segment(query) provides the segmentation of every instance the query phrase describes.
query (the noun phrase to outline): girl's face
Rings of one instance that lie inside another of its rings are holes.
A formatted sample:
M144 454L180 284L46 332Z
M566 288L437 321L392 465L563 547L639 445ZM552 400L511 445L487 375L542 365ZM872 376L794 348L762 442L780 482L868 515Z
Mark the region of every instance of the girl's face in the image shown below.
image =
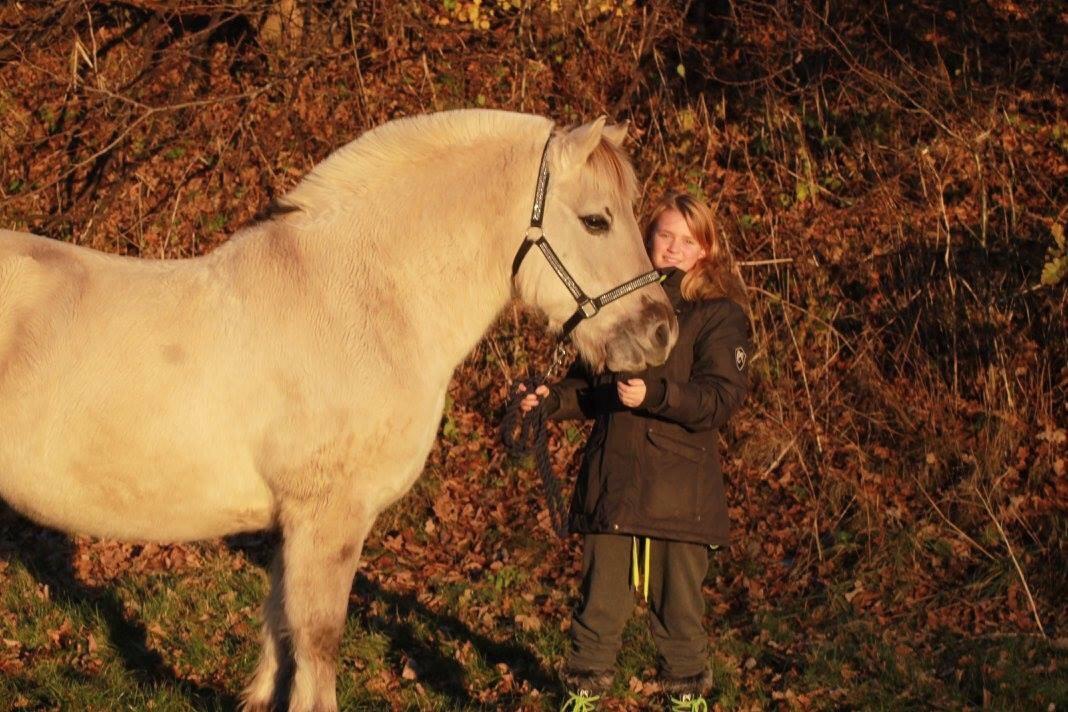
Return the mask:
M706 252L692 235L682 214L675 209L668 209L659 216L654 230L650 247L650 258L655 268L662 269L674 267L688 272L700 258L705 257Z

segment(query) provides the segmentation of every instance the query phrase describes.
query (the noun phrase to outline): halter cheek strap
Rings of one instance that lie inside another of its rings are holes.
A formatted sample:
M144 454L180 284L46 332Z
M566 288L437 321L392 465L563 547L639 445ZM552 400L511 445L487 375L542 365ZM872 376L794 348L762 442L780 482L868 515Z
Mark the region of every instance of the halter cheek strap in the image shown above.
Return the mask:
M513 282L528 251L539 240L544 240L544 234L542 228L544 210L548 187L549 173L547 160L547 154L551 138L551 134L544 146L540 161L538 178L534 197L530 222L523 241L513 260L511 274Z
M541 158L530 223L522 243L513 260L512 267L512 277L513 283L521 265L532 246L537 246L545 257L550 266L578 304L578 308L563 325L561 339L568 337L581 321L594 316L606 305L638 289L664 279L664 275L654 269L619 285L595 298L588 297L565 267L545 237L543 227L544 210L550 175L546 159L551 135L543 149Z

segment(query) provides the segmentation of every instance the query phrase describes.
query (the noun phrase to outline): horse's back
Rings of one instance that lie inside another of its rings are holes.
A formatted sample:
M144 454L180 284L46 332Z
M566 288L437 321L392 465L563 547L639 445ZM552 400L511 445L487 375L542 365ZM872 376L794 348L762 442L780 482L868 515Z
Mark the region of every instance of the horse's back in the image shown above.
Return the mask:
M31 234L0 230L0 397L11 394L6 392L11 382L18 374L27 375L27 369L40 364L54 340L62 335L64 316L70 316L72 309L86 289L90 270L85 257L93 251Z
M117 261L123 259L71 244L31 234L0 229L0 318L4 317L10 309L28 301L40 301L50 296L49 288L64 288L68 292L83 289L94 263L110 260Z
M19 256L30 258L43 264L47 264L53 261L79 261L94 255L107 258L106 254L91 249L29 233L0 229L0 261Z
M48 242L48 238L25 232L8 230L0 228L0 259L14 254L18 254L31 248L35 245Z
M17 349L28 341L37 340L37 335L29 333L35 305L45 299L44 288L48 281L48 270L44 264L53 253L48 240L34 235L0 230L0 394L6 377L18 359Z

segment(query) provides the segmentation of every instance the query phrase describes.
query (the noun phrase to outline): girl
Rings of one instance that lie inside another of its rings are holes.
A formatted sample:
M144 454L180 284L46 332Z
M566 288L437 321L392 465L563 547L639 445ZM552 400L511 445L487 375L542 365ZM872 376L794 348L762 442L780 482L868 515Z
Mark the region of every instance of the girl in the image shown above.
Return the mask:
M744 285L722 232L716 229L710 208L686 195L670 195L655 207L644 236L653 266L667 273L663 286L674 305L679 324L678 341L665 364L637 374L590 374L577 362L562 382L526 395L521 405L524 412L540 406L555 419L595 418L571 505L570 530L584 535L581 601L574 611L570 633L572 646L563 674L570 693L563 710L592 710L612 682L624 626L634 607L628 577L641 589L649 603L651 631L659 652L660 683L674 710L706 710L711 678L707 657L702 584L709 562L709 548L728 543L728 520L718 452L718 432L745 398L750 347Z

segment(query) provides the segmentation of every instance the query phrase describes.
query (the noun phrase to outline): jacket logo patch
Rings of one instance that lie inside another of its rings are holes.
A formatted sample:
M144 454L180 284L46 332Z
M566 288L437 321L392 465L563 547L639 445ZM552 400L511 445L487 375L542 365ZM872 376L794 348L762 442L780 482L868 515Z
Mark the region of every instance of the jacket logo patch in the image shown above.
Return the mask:
M741 347L736 347L735 352L735 360L736 366L739 371L743 370L746 363L747 357L745 350Z

